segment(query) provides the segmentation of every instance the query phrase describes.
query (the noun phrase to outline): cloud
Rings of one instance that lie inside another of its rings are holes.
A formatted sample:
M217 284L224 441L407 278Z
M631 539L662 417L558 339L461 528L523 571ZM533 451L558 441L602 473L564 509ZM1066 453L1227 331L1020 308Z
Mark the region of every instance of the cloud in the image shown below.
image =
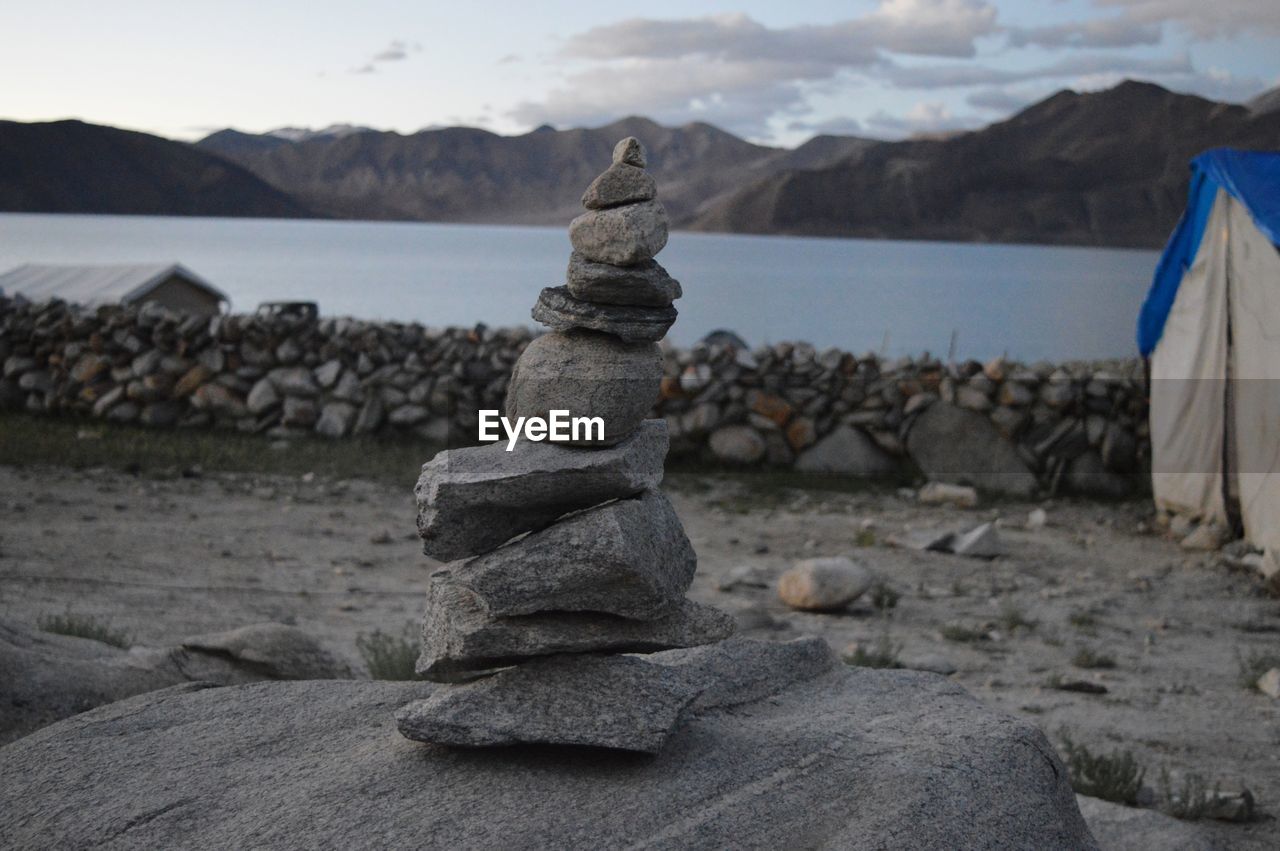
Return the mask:
M867 125L881 133L906 136L919 134L946 133L973 129L986 123L981 117L970 115L955 115L945 104L938 102L918 102L903 115L893 115L881 109L867 119Z
M1198 38L1207 39L1242 34L1256 36L1280 36L1280 5L1274 0L1153 0L1094 0L1096 5L1122 9L1125 16L1135 22L1152 24L1169 23L1177 25Z
M835 135L857 135L864 132L864 124L853 117L835 117L819 121L803 120L798 119L790 122L785 127L790 132L804 132L818 135L822 134Z
M611 120L622 114L641 113L666 122L705 120L757 137L768 137L770 119L806 109L806 95L813 87L851 73L871 73L890 53L962 59L976 55L976 39L997 32L996 8L984 0L883 0L875 12L831 24L770 28L743 14L661 20L636 18L587 30L569 37L559 54L560 61L587 64L587 70L573 72L542 100L517 103L508 116L524 124L588 124Z
M1064 79L1073 77L1106 73L1125 75L1189 74L1195 72L1189 55L1184 53L1173 57L1149 59L1109 54L1095 54L1072 56L1050 64L1026 69L1011 70L971 64L959 65L929 65L915 66L885 65L879 70L883 77L898 88L931 89L997 85L1052 78Z
M1160 23L1135 21L1123 16L1036 27L1011 27L1007 29L1009 46L1015 47L1038 46L1051 49L1064 48L1117 48L1161 44L1164 29Z
M1018 94L1005 88L984 88L966 95L966 103L974 108L998 112L1002 114L1008 114L1021 110L1038 98Z
M353 74L368 74L377 72L377 65L384 63L400 61L407 59L410 53L422 51L422 44L415 42L409 42L397 39L389 42L387 46L373 54L365 63L349 70Z

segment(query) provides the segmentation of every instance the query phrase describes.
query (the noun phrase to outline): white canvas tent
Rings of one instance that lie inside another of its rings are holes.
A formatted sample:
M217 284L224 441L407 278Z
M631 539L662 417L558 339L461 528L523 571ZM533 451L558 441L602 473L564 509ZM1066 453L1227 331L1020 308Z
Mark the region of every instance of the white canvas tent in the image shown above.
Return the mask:
M171 309L199 315L216 315L229 300L224 293L179 263L161 264L102 265L26 264L0 274L0 293L18 294L35 303L55 298L87 306L156 302Z
M1240 525L1247 540L1266 549L1269 561L1280 557L1280 248L1280 154L1217 149L1195 159L1188 206L1161 259L1139 323L1139 348L1150 360L1150 420L1154 496L1160 508L1226 526Z

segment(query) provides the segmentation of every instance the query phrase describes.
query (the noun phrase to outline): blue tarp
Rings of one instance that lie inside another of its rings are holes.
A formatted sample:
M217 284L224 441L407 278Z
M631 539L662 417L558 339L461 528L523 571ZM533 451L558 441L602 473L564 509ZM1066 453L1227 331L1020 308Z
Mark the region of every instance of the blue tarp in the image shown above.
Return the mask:
M1144 357L1151 354L1159 340L1183 276L1194 260L1218 189L1223 189L1247 209L1258 229L1274 244L1280 246L1280 152L1258 152L1219 148L1200 154L1191 163L1192 175L1187 206L1158 263L1153 283L1139 314L1137 334L1139 350Z

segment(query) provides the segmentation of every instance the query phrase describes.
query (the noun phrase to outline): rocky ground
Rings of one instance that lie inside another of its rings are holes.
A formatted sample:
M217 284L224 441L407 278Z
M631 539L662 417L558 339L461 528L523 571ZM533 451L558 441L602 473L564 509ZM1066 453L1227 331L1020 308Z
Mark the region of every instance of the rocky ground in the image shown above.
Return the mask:
M1192 773L1227 791L1249 788L1264 812L1280 812L1280 703L1241 685L1241 657L1280 653L1280 601L1262 595L1249 575L1233 571L1219 554L1190 554L1158 534L1148 502L988 502L975 509L922 506L891 488L854 491L790 487L764 474L733 476L675 474L666 485L701 559L691 597L732 611L751 635L784 638L817 633L841 651L853 643L918 667L955 668L952 678L989 703L1035 721L1058 743L1064 734L1096 751L1130 750L1147 769L1147 785L1157 792L1164 769L1177 787ZM187 478L145 478L111 470L0 466L0 617L26 623L69 612L94 616L145 645L169 645L186 636L272 620L303 626L359 666L358 634L408 631L419 612L432 564L420 552L409 490L354 480L219 473ZM888 611L861 600L841 615L791 612L778 599L771 583L799 557L846 554L876 571L899 597ZM996 518L1005 555L990 561L892 546L922 529L963 530ZM1207 823L1211 835L1233 847L1265 847L1277 828L1267 817L1249 824ZM1025 529L1029 510L1044 508L1048 525ZM1100 656L1111 658L1114 668L1080 667ZM1098 693L1060 690L1081 681Z

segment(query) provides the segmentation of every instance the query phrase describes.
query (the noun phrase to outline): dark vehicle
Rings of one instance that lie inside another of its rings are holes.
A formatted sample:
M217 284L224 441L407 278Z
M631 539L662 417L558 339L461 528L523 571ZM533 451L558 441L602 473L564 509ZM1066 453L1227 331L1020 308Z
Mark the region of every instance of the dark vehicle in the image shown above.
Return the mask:
M318 306L316 302L302 301L281 301L279 302L266 302L260 303L256 311L256 315L261 318L287 317L300 321L314 321L318 315Z

